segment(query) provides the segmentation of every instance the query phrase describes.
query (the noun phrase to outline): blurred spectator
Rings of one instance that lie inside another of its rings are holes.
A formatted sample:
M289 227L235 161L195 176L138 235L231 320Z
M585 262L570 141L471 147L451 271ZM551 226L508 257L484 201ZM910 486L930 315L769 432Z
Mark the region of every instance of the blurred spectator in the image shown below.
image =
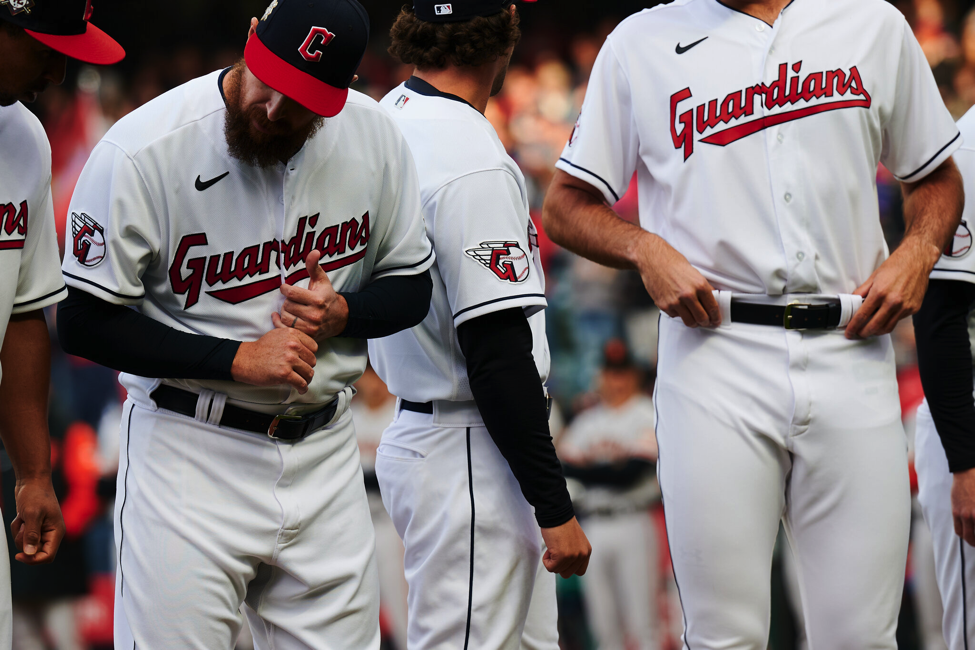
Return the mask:
M566 477L577 480L585 488L572 499L593 549L588 570L583 579L588 619L600 650L656 650L660 648L657 594L659 587L656 535L649 512L650 506L660 501L655 475L657 448L654 432L655 413L652 401L642 390L641 374L622 341L616 339L607 343L600 379L600 404L580 414L562 437L559 447Z

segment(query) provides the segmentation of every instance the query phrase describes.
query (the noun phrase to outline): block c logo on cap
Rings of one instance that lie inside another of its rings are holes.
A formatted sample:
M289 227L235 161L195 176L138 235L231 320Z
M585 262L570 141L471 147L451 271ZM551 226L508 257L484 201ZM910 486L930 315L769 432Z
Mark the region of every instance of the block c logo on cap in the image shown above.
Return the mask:
M319 62L323 56L322 48L326 47L336 36L324 28L315 26L311 28L310 32L299 49L299 52L306 61L313 62ZM320 38L320 43L315 42Z
M449 15L453 13L451 4L439 4L435 6L435 14L439 16L440 15Z

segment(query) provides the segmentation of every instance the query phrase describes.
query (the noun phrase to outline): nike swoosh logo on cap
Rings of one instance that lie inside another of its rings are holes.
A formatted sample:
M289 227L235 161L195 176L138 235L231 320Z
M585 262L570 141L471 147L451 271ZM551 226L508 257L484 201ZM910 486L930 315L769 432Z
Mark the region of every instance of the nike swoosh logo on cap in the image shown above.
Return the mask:
M682 46L678 43L675 50L678 55L683 54L691 49L705 40L710 37L707 36L699 40L686 46Z
M201 176L198 176L195 182L195 188L201 192L206 190L217 183L224 178L228 176L230 172L228 171L223 174L216 177L207 181L201 181Z

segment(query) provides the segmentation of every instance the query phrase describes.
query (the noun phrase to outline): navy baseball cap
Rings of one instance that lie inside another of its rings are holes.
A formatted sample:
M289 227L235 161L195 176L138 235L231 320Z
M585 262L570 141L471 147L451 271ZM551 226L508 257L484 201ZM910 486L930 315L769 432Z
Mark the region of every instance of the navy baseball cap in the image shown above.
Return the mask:
M333 117L341 111L347 101L348 91L367 46L369 35L369 19L365 9L355 0L273 0L261 19L254 35L249 39L245 49L245 60L249 69L260 81L317 114L326 117Z
M103 65L116 63L124 58L126 52L118 43L104 32L89 22L93 13L92 0L0 0L0 18L22 28L36 40L67 56L87 63Z
M519 0L462 0L456 1L432 0L414 0L414 13L419 20L426 22L442 23L467 21L479 16L492 16L506 9ZM537 0L520 0L522 2L534 2Z

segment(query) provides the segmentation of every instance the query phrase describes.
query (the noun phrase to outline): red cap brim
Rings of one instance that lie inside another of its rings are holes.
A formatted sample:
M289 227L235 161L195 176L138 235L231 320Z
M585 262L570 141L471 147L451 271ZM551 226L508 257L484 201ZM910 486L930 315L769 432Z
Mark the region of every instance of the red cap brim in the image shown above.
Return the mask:
M260 40L256 33L249 38L245 49L245 60L248 68L261 82L322 117L333 117L341 112L348 98L348 88L336 88L294 67L270 51Z
M30 30L24 30L31 36L45 45L71 58L91 64L104 65L114 64L122 60L125 55L125 51L118 43L102 30L88 22L85 33L76 35L56 35L37 32Z

